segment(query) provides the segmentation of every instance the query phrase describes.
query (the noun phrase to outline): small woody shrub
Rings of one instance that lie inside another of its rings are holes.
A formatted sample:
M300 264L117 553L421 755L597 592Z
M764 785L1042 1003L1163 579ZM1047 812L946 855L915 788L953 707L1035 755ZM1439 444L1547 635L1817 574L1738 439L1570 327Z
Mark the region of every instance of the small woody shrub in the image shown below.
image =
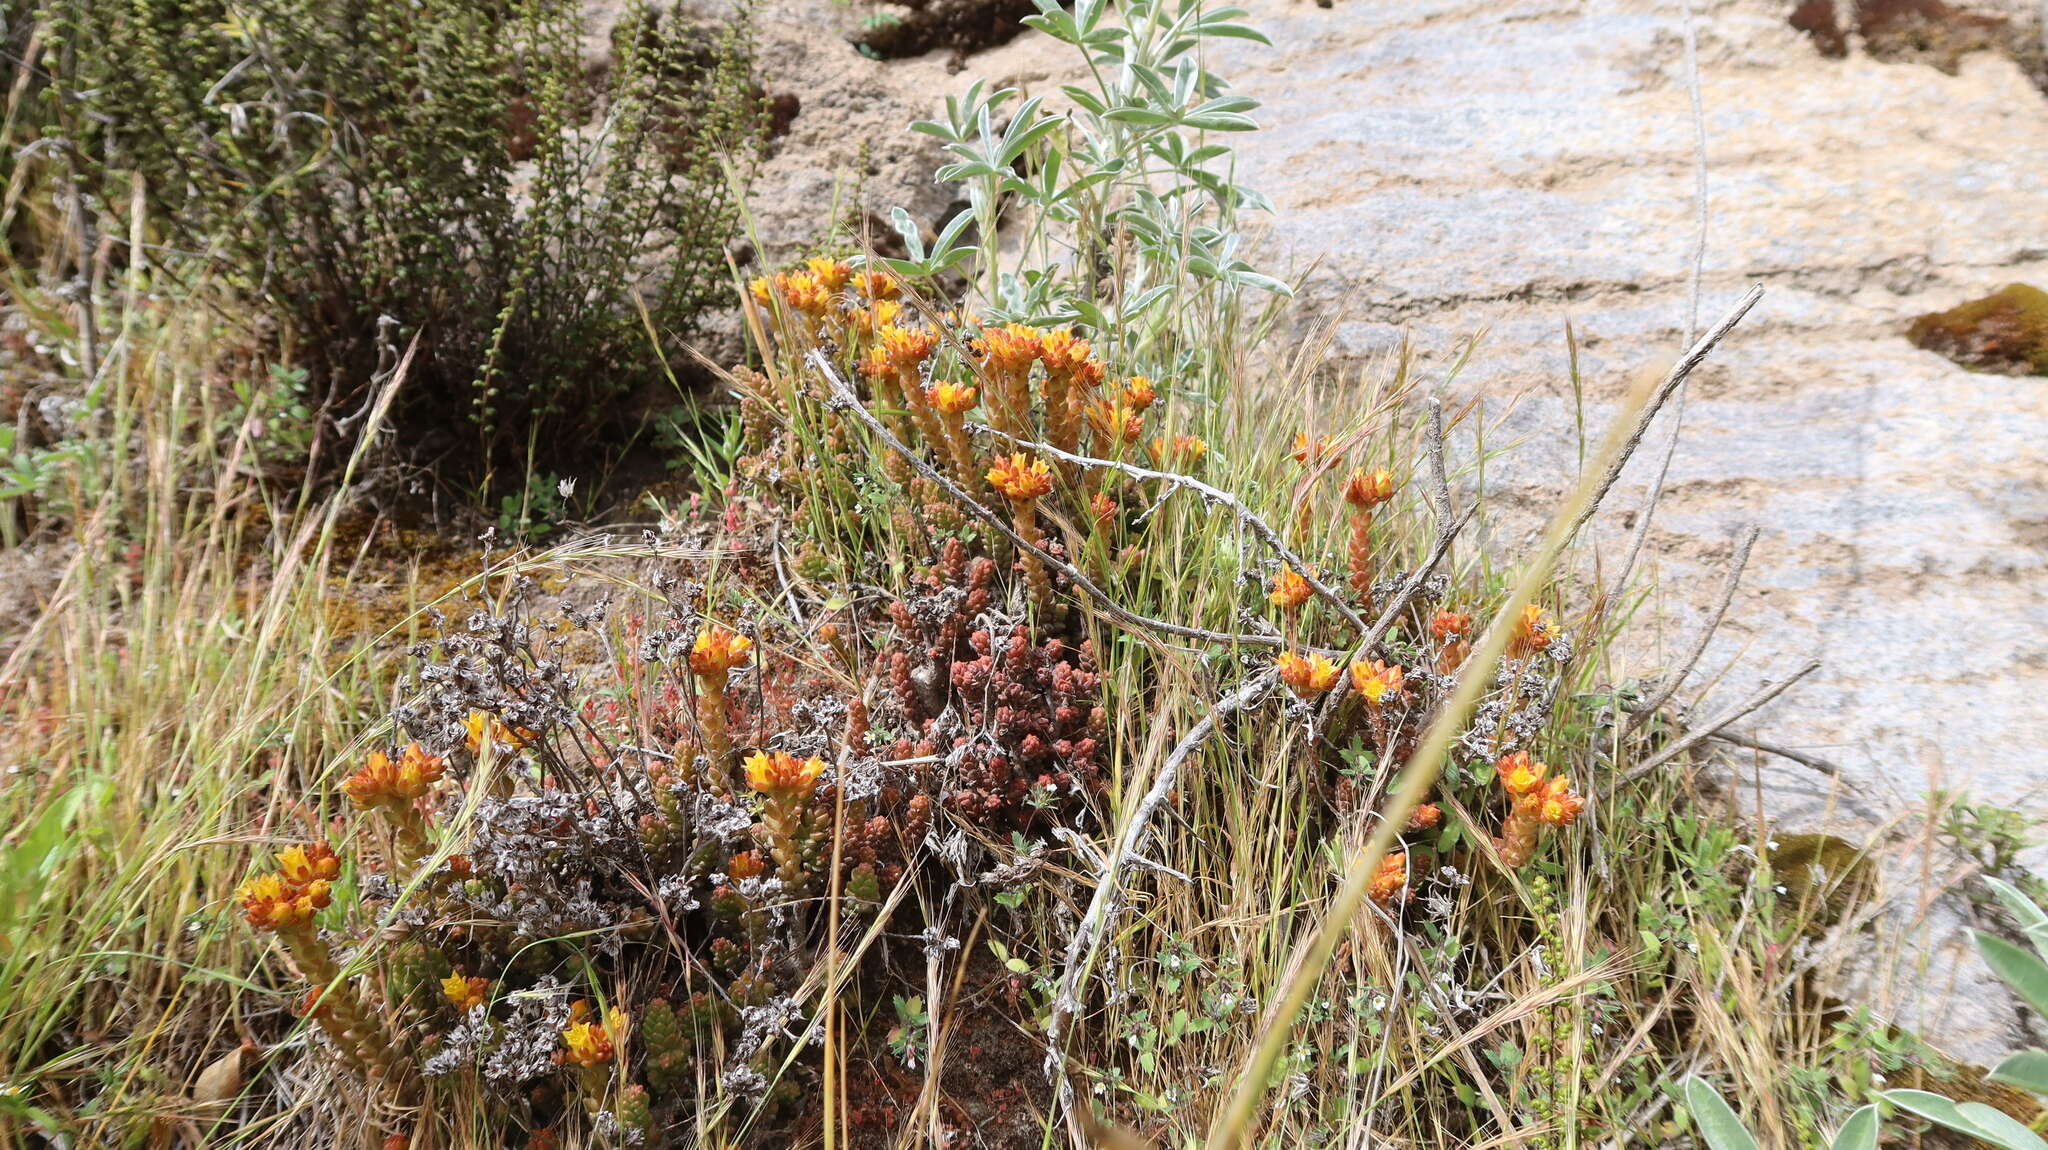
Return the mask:
M617 24L607 67L585 71L580 5L554 0L515 3L282 0L250 6L203 0L138 5L104 0L51 0L35 11L44 137L33 149L56 184L84 197L89 225L118 245L140 226L152 262L182 278L207 277L275 324L276 357L307 372L303 437L315 451L345 457L372 382L386 377L415 336L421 345L392 418L400 448L418 462L448 463L466 480L497 464L520 468L558 444L631 431L620 401L665 379L703 309L723 298L724 248L738 217L725 160L743 171L763 126L744 9L722 27L701 27L635 4ZM60 267L72 245L57 244L47 255Z

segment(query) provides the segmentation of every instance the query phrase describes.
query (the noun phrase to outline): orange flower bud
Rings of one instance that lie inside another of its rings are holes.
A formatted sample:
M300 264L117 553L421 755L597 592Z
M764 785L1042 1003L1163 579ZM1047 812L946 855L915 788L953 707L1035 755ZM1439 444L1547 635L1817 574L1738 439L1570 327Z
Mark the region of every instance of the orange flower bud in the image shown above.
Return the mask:
M1392 852L1382 860L1368 888L1368 894L1378 905L1387 906L1404 893L1407 885L1407 860L1405 852Z
M1156 402L1157 396L1154 384L1148 377L1141 375L1134 375L1125 380L1122 399L1125 405L1138 412L1142 412L1148 409Z
M1445 610L1438 610L1431 620L1430 629L1433 636L1440 642L1466 634L1471 628L1472 620L1470 614L1461 614Z
M1442 810L1437 804L1421 804L1410 813L1405 829L1409 834L1436 828L1442 821Z

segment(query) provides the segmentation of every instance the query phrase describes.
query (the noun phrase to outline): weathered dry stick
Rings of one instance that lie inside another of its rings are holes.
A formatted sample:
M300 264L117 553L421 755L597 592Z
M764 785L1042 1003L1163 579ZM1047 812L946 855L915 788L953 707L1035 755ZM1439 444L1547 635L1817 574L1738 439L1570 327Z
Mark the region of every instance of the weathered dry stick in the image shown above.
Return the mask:
M1736 722L1768 703L1821 666L1820 660L1811 660L1782 682L1764 684L1749 697L1696 727L1643 762L1623 774L1619 781L1624 784L1644 776L1731 724Z
M1672 696L1695 667L1725 615L1735 593L1754 544L1759 536L1759 528L1752 523L1740 536L1724 583L1716 602L1693 641L1686 657L1669 671L1651 695L1631 709L1632 713L1623 725L1624 736L1668 702Z
M1795 749L1765 741L1745 732L1724 729L1711 733L1714 739L1775 756L1806 767L1821 774L1840 779L1845 785L1860 791L1861 787L1845 777L1841 767L1830 760Z
M1308 563L1286 545L1277 531L1232 494L1189 476L1145 468L1123 462L1067 452L1049 444L1024 439L985 425L969 423L966 428L972 432L1000 437L1017 446L1027 448L1082 467L1115 470L1141 480L1158 480L1194 491L1207 501L1228 506L1248 528L1306 581L1314 592L1328 603L1362 634L1369 627L1342 596L1315 576Z
M1753 286L1728 314L1694 344L1672 368L1641 411L1623 449L1614 459L1596 489L1592 499L1572 525L1574 535L1597 510L1604 496L1614 485L1662 406L1676 389L1762 297L1764 288L1759 284Z
M823 377L831 392L826 406L849 413L890 448L898 453L922 476L937 485L968 512L996 529L1018 548L1068 577L1074 587L1086 593L1105 614L1127 626L1210 642L1281 649L1290 646L1283 638L1262 635L1223 633L1146 617L1124 607L1076 568L1022 537L1006 518L994 512L912 451L863 405L847 386L821 351L813 349L806 358Z
M1105 926L1121 908L1121 873L1125 863L1143 853L1153 817L1176 786L1182 767L1217 729L1220 721L1262 699L1273 686L1278 673L1270 667L1251 676L1214 705L1207 716L1190 729L1171 750L1147 792L1129 819L1114 851L1104 865L1088 907L1070 939L1064 955L1064 970L1046 1027L1048 1048L1047 1073L1059 1090L1063 1111L1072 1107L1072 1090L1064 1070L1063 1025L1079 1007L1079 985L1094 961Z

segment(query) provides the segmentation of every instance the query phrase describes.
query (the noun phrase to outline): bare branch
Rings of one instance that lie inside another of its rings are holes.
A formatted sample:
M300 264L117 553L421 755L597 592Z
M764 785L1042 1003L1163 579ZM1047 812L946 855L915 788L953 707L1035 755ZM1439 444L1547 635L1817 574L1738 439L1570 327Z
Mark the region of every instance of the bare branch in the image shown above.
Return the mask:
M1759 284L1753 286L1728 314L1694 344L1672 368L1641 411L1623 448L1613 459L1589 503L1584 507L1571 529L1574 535L1596 511L1605 495L1614 485L1664 403L1676 389L1762 297L1764 288Z
M1765 741L1745 732L1725 729L1712 733L1714 739L1775 756L1806 767L1821 774L1839 779L1853 789L1862 789L1844 775L1841 767L1829 760L1796 749Z
M1194 491L1207 501L1229 506L1245 526L1303 578L1317 595L1328 603L1361 633L1368 629L1367 624L1340 594L1317 578L1306 561L1287 546L1278 532L1240 500L1228 492L1187 475L1145 468L1123 462L1068 452L1048 444L1024 439L982 424L968 424L969 429L976 433L997 436L1017 446L1027 448L1082 467L1114 470L1141 480L1157 480Z
M1106 924L1113 920L1122 905L1121 873L1126 863L1139 857L1146 847L1152 818L1178 784L1182 767L1215 732L1221 720L1263 698L1276 682L1277 672L1269 667L1249 677L1212 707L1209 713L1183 736L1171 751L1128 821L1113 853L1102 866L1091 901L1066 948L1063 973L1047 1024L1048 1076L1059 1085L1063 1108L1072 1104L1072 1093L1064 1072L1065 1056L1061 1030L1078 1008L1080 983L1093 964Z
M1619 778L1623 784L1644 776L1732 724L1761 708L1823 665L1819 660L1811 660L1782 682L1775 683L1765 682L1755 693L1709 720L1697 726L1644 762L1632 768Z
M1208 642L1283 649L1290 646L1282 637L1224 633L1150 618L1127 609L1076 568L1020 535L1003 516L987 507L902 442L858 400L820 350L813 349L806 358L819 371L832 392L826 406L849 413L928 480L936 484L969 513L996 529L1014 545L1068 578L1076 588L1082 591L1108 616L1128 626Z
M1633 713L1623 727L1623 734L1628 733L1668 701L1695 667L1724 617L1738 586L1753 546L1759 535L1759 528L1752 523L1740 536L1719 596L1693 641L1685 658L1673 666L1650 696L1631 709Z

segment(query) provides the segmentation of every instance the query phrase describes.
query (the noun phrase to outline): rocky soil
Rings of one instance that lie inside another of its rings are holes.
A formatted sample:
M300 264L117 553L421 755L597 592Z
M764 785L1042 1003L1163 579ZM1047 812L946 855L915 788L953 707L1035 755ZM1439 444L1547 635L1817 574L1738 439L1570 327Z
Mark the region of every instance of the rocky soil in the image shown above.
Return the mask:
M1693 0L1708 192L1697 323L1709 324L1754 282L1769 294L1692 384L1649 559L1667 641L1681 638L1720 582L1732 535L1752 521L1763 529L1745 585L1693 688L1706 712L1812 657L1824 668L1751 722L1757 735L1839 763L1848 788L1771 755L1745 759L1746 794L1794 826L1825 826L1862 839L1882 823L1900 845L1898 939L1908 965L1874 972L1864 993L1968 1055L1989 1056L2011 1039L2012 1014L1965 952L1952 911L1919 909L1917 867L1943 874L1953 858L1914 855L1928 789L1963 786L1983 799L2048 814L2048 577L2048 378L1971 372L1907 341L1910 321L2020 281L2048 285L2048 98L2042 95L2042 14L2018 0L1951 7L1929 0ZM1449 389L1483 396L1520 446L1486 471L1505 511L1486 530L1508 548L1533 529L1578 457L1565 327L1576 330L1589 426L1638 369L1676 354L1688 329L1699 204L1682 0L1244 0L1277 47L1232 46L1215 66L1264 105L1264 131L1240 141L1240 174L1276 202L1263 260L1306 275L1300 323L1333 323L1338 360L1361 368L1410 340L1425 373L1444 378L1466 339L1485 336ZM802 106L759 176L757 212L768 259L795 254L828 206L905 207L930 222L950 207L929 180L934 154L903 127L978 75L1051 93L1075 68L1065 48L1031 34L966 59L945 47L884 64L847 44L877 12L812 0L765 0L760 31L772 88L798 92ZM1667 414L1600 531L1612 561L1674 420Z

